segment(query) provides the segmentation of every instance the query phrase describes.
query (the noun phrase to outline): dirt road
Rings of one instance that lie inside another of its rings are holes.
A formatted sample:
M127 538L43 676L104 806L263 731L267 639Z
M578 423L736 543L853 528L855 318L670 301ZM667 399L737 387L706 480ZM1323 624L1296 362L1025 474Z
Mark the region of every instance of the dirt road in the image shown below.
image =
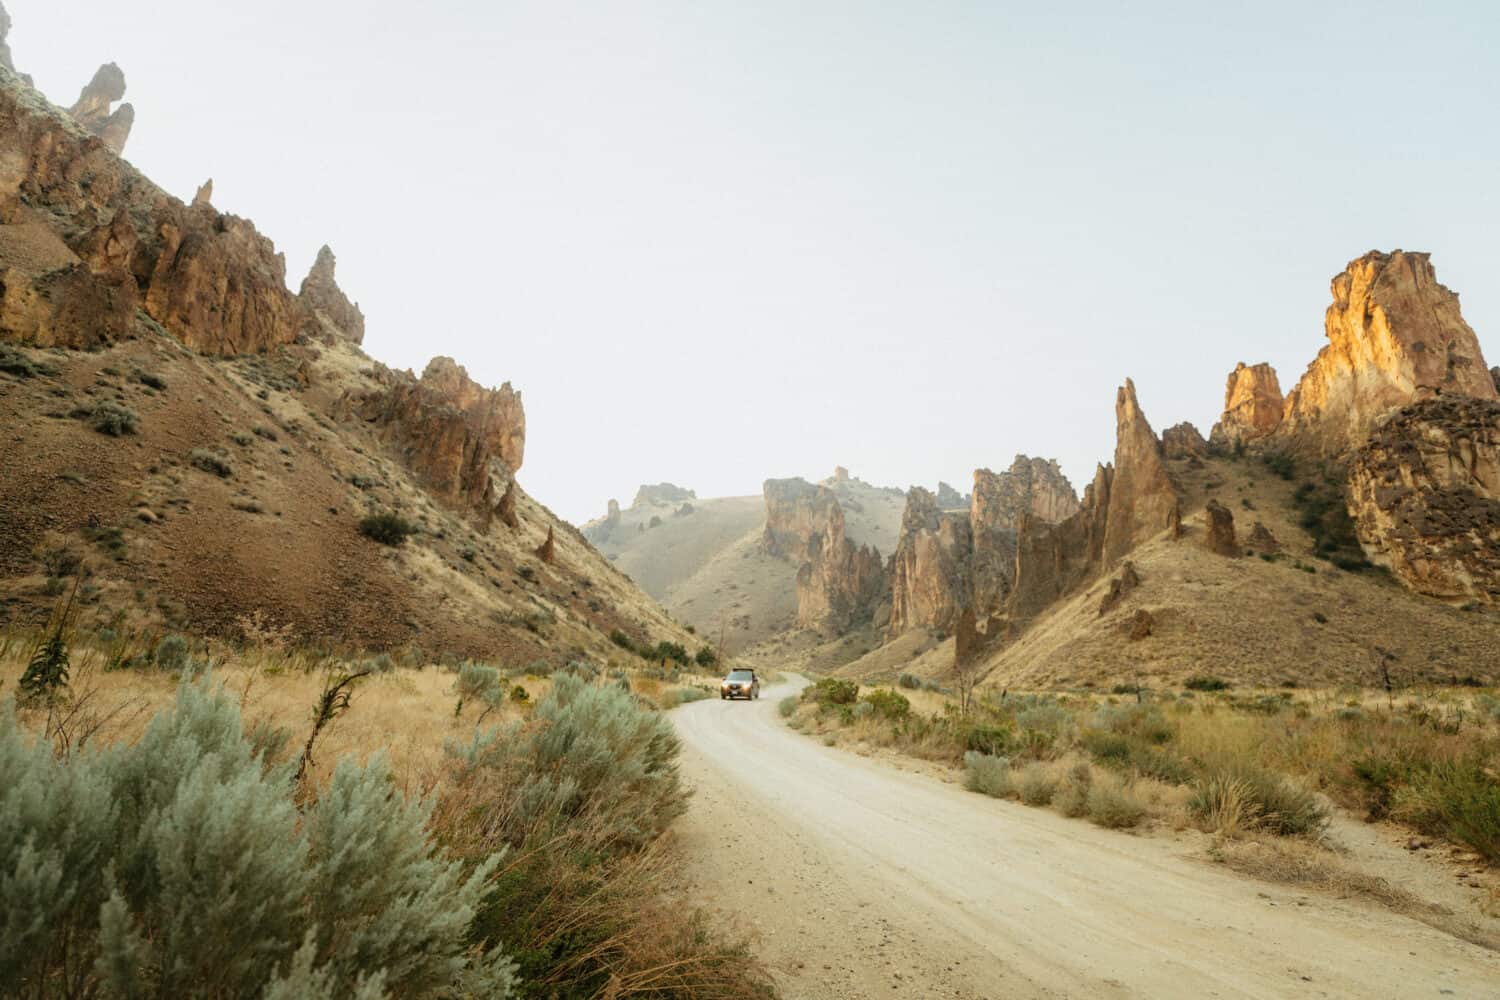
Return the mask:
M1191 858L1197 845L1107 831L1043 810L986 798L934 779L818 743L786 728L776 711L776 700L801 686L798 681L767 690L759 702L700 701L671 713L685 743L684 774L697 793L681 825L694 901L741 920L790 998L877 997L1361 997L1500 997L1500 956L1384 910L1244 880Z

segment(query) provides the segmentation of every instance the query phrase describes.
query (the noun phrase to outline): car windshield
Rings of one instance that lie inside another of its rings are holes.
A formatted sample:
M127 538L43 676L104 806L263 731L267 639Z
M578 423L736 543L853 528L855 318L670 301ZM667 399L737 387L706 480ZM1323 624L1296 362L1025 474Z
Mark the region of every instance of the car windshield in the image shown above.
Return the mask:
M748 670L732 670L727 679L733 681L749 681L753 680L753 672Z

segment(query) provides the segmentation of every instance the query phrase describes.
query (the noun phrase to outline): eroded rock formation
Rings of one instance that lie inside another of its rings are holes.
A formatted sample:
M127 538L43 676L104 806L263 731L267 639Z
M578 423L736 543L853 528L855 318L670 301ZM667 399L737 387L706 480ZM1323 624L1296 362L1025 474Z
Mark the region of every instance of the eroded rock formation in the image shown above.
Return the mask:
M1475 334L1461 316L1457 295L1438 283L1427 253L1371 252L1351 262L1332 282L1333 301L1325 315L1325 331L1329 341L1285 400L1282 433L1300 451L1323 455L1341 454L1360 445L1381 417L1410 403L1440 395L1497 399L1496 385L1486 366Z
M1411 404L1376 428L1352 459L1350 510L1361 545L1371 560L1386 567L1412 590L1438 598L1500 604L1500 401L1447 395Z
M1183 422L1162 431L1161 440L1163 455L1169 459L1204 459L1208 453L1208 443L1194 425L1189 422Z
M644 484L640 486L632 504L633 508L649 505L663 505L678 504L684 501L697 499L696 491L666 482L655 484Z
M1267 362L1248 366L1241 361L1230 374L1226 383L1224 410L1211 431L1210 443L1223 451L1237 450L1275 432L1281 423L1285 404L1276 371Z
M803 628L817 628L829 633L839 633L870 617L887 592L887 580L880 554L871 546L855 546L846 536L843 509L836 503L821 506L828 519L826 524L810 538L808 558L799 568L796 581L798 603L797 622Z
M111 112L112 105L124 97L126 85L124 74L116 64L112 62L102 65L82 91L78 100L69 110L70 115L85 129L102 139L108 148L117 154L122 153L134 120L134 107L126 102Z
M940 481L935 495L938 506L943 509L950 510L969 507L970 498L960 493L948 483Z
M971 573L973 541L967 513L941 511L933 492L914 486L909 492L891 570L892 609L889 629L892 636L915 627L952 629L963 609L973 607Z
M837 506L837 498L829 489L816 486L800 478L767 479L763 484L763 494L766 505L766 523L761 546L769 554L801 563L810 557L809 540L828 523L827 505Z
M466 371L450 358L434 357L419 380L410 373L380 370L381 388L344 397L340 409L370 423L439 498L451 504L476 509L488 520L511 491L514 473L520 469L524 458L525 420L521 397L508 383L497 389L486 389L470 379Z
M95 137L82 132L73 121L26 98L17 78L0 69L0 256L12 256L27 226L44 223L62 238L83 268L70 275L56 275L57 268L12 266L3 275L7 298L56 302L49 290L65 280L86 301L106 304L109 323L61 322L65 310L51 309L52 322L0 327L0 337L40 343L44 327L53 345L84 348L118 336L119 327L133 323L137 307L194 351L217 356L256 352L292 342L308 322L308 312L286 288L284 260L249 222L202 207L191 208L148 182Z
M298 297L330 335L361 344L365 333L365 319L357 304L350 301L335 281L336 258L330 248L325 244L320 250L310 271L301 284Z
M213 180L209 177L196 191L194 197L191 203L191 208L212 207L213 187Z
M1210 551L1225 557L1237 557L1240 552L1235 530L1233 515L1230 510L1211 498L1205 507L1205 527L1204 546Z
M1132 380L1127 378L1116 399L1117 437L1113 477L1110 484L1104 543L1104 561L1112 565L1141 542L1174 525L1180 517L1180 502L1164 463L1160 444L1139 406Z
M555 563L555 539L553 526L549 525L546 537L542 544L535 549L535 554L542 563L549 565Z

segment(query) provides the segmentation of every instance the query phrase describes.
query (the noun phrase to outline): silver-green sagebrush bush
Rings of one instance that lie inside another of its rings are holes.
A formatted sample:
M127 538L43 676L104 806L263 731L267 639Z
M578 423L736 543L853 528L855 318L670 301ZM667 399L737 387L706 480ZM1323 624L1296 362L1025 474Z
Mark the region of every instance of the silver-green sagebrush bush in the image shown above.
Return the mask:
M0 996L203 996L248 997L511 995L513 966L503 952L471 941L471 928L499 854L465 867L440 855L425 833L429 809L398 794L385 759L340 764L329 788L305 813L299 813L288 768L270 765L244 734L235 704L204 682L182 684L174 708L158 715L137 744L57 759L48 745L22 734L10 703L0 704Z

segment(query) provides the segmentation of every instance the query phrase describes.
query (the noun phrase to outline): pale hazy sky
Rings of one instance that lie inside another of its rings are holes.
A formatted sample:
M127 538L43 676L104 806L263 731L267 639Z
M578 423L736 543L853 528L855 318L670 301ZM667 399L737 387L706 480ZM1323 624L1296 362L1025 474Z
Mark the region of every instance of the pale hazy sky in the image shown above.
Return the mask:
M1129 374L1156 429L1189 418L1207 433L1234 362L1271 360L1288 389L1321 345L1329 278L1369 248L1427 250L1496 364L1500 356L1500 3L1476 2L1119 3L459 2L8 0L16 64L65 106L103 60L121 64L138 114L127 158L184 199L212 175L219 209L250 217L285 252L294 289L322 242L336 249L341 284L368 315L367 351L391 365L421 369L431 354L451 354L487 385L509 380L525 394L529 438L522 484L561 514L581 522L646 481L671 480L707 496L758 492L763 477L826 474L838 462L877 485L967 483L976 465L1006 466L1017 451L1056 457L1079 488L1113 449L1113 389Z

